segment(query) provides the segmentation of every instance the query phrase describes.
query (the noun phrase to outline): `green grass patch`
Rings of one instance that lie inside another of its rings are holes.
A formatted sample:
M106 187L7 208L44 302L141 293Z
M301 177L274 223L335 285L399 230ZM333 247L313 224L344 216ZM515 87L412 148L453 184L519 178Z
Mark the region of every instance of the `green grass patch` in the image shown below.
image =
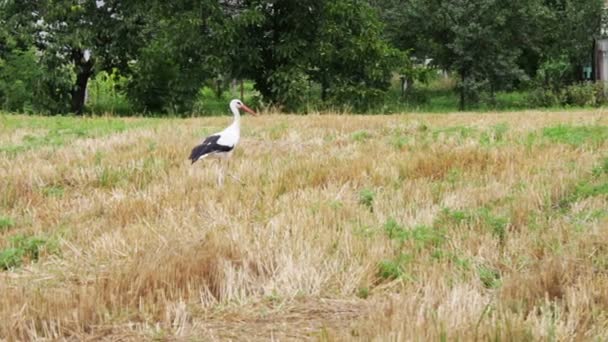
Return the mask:
M365 141L371 137L371 135L368 131L362 130L358 131L357 131L352 134L351 137L354 141L359 142Z
M456 137L460 139L460 140L473 137L479 132L475 128L464 126L452 126L450 127L442 128L433 130L432 134L433 140L437 140L440 136L451 137Z
M85 138L95 138L123 132L128 130L152 125L160 120L148 119L129 120L118 118L90 118L70 116L59 116L53 117L29 116L1 115L0 120L1 126L0 133L5 132L10 132L19 129L25 129L37 131L36 133L27 134L22 138L20 143L7 145L0 145L0 153L13 154L33 149L48 147L57 147L62 146L74 140Z
M50 185L52 186L47 186L42 188L41 191L44 196L49 197L63 197L65 190L61 185Z
M402 244L410 240L419 250L428 246L433 246L438 247L444 242L445 238L443 232L439 229L432 227L421 225L408 229L402 226L395 220L391 218L385 223L383 228L387 237L392 240L398 241Z
M24 250L17 248L11 248L0 250L0 270L6 270L19 267L22 263L23 256Z
M383 260L379 262L377 275L380 279L387 280L394 280L406 276L406 267L413 259L412 255L402 253L394 257L396 258Z
M504 142L505 136L509 128L506 123L501 123L491 127L488 131L483 132L480 136L480 145L486 147L496 145Z
M482 265L477 267L478 276L480 280L485 287L489 289L494 289L500 287L502 283L501 279L501 275L499 271L489 267Z
M608 156L607 158L603 158L601 162L597 166L592 169L592 173L594 177L599 177L603 176L608 175Z
M7 231L15 226L15 223L13 219L9 217L1 216L0 217L0 232Z
M370 189L362 189L359 194L359 204L366 206L369 210L373 212L373 204L375 196L376 195L374 191Z
M556 126L544 128L542 132L543 137L554 143L559 143L568 144L574 146L579 146L585 144L591 144L598 145L604 142L608 137L608 126L581 126L560 125Z
M401 135L394 135L390 140L389 144L398 150L402 150L407 144L408 143L408 139L407 136Z
M464 210L455 210L448 208L444 208L441 212L434 225L450 228L450 227L463 226L480 227L480 229L488 231L491 233L502 242L506 239L509 220L507 217L495 214L488 207L482 207L470 211Z
M58 249L57 240L41 236L30 236L22 234L18 234L9 238L10 247L0 251L0 269L6 270L18 267L27 261L34 262L38 260L42 252L45 251L49 253L57 253Z

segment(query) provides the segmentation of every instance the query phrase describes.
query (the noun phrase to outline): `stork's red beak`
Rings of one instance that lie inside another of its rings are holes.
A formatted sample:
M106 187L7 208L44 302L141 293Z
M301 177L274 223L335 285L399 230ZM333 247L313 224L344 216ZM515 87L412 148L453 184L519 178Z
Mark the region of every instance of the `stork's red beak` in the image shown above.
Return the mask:
M258 114L250 108L243 104L240 107L240 108L249 113L253 115L253 116L257 116Z

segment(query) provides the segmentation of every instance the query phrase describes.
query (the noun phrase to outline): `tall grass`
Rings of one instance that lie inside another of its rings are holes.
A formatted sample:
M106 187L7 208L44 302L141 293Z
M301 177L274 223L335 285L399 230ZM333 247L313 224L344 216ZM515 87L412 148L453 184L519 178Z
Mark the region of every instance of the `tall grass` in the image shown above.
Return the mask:
M0 339L219 340L319 339L324 340L606 340L608 328L608 219L606 115L598 110L554 113L528 112L488 115L476 114L373 116L310 115L302 116L267 115L243 118L243 138L234 155L224 187L217 187L213 160L190 165L187 158L190 149L204 134L223 128L230 119L223 117L155 120L128 119L128 129L72 136L64 144L29 144L27 135L46 136L53 130L53 118L10 116L12 129L0 129L0 147L28 145L16 154L0 149L0 252L8 261L0 272ZM109 119L97 117L86 122L103 127Z

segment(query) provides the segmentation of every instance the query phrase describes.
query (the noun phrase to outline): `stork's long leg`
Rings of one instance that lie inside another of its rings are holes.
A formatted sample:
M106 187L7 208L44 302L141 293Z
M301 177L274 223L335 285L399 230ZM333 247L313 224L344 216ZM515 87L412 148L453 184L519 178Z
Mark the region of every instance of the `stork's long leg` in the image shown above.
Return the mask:
M233 172L228 171L228 176L229 176L233 179L240 183L240 184L244 184L244 182L239 179L241 178L239 178L232 173ZM229 170L232 170L231 165L232 164L230 156L230 154L227 159L227 162Z
M219 186L223 186L226 170L226 164L224 158L220 158L219 160L220 168L218 175L218 184Z
M223 168L222 161L221 159L217 159L216 161L215 159L215 168L217 179L217 184L218 186L222 186L223 184Z

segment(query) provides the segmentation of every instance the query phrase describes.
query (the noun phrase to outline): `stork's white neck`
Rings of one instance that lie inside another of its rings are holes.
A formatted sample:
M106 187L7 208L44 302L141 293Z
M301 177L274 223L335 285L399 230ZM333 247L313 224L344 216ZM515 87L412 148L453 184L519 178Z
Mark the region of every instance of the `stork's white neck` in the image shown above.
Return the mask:
M233 114L234 118L232 125L235 126L239 127L240 123L240 113L236 103L231 103L230 106L230 108Z

